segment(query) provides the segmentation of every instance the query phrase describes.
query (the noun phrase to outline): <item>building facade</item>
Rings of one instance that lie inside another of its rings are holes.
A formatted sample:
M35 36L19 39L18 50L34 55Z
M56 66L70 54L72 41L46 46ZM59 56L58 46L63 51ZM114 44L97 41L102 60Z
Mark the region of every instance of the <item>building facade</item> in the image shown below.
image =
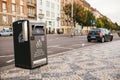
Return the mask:
M27 18L30 20L36 20L37 19L36 10L37 6L36 5L36 0L27 0Z
M0 29L7 28L11 28L12 26L11 27L12 22L17 21L15 20L28 19L32 19L33 20L34 19L35 21L36 17L36 0L0 0Z
M99 18L104 16L96 9L92 7L91 6L91 11L97 20L97 18Z
M37 20L38 20L42 21L46 23L47 31L47 33L57 33L57 31L60 27L61 26L60 23L60 0L37 0Z
M11 28L12 21L13 23L14 21L19 19L23 19L27 18L27 11L26 13L27 8L26 4L27 4L26 0L0 0L0 29L7 28Z
M61 0L60 4L61 2L61 8L60 12L61 14L60 19L61 23L61 27L65 35L66 34L71 32L70 18L68 15L66 15L63 9L63 8L66 4L70 4L71 2L71 0Z
M66 4L71 4L72 3L72 0L61 0L61 13L60 11L61 15L61 20L60 18L61 23L61 27L64 33L67 34L71 33L71 24L70 17L66 15L65 14L63 8ZM73 0L73 2L80 4L83 8L84 7L85 10L90 10L90 4L88 3L84 0ZM80 32L81 26L77 24L76 25L76 26L80 26L75 29L79 29ZM73 13L74 13L74 12L73 11Z

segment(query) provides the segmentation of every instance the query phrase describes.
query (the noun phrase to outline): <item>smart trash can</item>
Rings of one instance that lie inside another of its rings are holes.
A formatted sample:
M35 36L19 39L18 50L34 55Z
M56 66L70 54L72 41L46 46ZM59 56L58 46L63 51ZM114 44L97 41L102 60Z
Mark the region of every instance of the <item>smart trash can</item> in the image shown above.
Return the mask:
M15 64L16 67L26 68L31 69L44 65L48 63L47 52L47 45L46 36L45 23L37 21L27 20L19 20L17 21L12 24L13 26L13 38L14 48Z

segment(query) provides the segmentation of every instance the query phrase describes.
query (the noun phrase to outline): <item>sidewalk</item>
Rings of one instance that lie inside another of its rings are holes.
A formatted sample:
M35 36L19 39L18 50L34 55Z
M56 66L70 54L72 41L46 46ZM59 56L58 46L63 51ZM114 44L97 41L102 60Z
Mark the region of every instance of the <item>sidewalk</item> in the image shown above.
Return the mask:
M0 80L120 80L120 40L116 41L108 42L104 43L100 43L95 45L85 47L78 49L77 49L70 51L65 52L50 56L49 57L48 59L49 61L48 65L46 65L36 69L30 70L19 68L14 67L14 65L9 65L11 66L4 67L0 69L1 70L0 74L1 79Z

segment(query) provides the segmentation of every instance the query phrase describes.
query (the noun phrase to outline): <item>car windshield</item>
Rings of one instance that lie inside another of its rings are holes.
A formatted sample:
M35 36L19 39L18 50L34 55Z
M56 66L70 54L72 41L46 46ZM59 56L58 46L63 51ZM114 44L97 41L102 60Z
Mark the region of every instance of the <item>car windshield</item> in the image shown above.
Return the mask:
M90 34L98 34L99 31L100 33L100 29L94 29L90 31Z
M10 30L3 30L3 32L13 32Z

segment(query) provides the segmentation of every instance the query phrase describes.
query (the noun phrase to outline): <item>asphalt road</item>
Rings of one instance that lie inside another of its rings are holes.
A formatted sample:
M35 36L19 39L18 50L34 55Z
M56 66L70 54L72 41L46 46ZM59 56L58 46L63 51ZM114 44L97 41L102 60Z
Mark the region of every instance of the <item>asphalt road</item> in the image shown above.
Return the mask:
M86 37L87 36L77 36L71 37L68 35L58 35L55 34L51 35L47 35L47 47L48 55L51 55L67 51L79 48L88 46L97 44L101 44L101 43L93 41L93 42L88 43ZM0 67L6 66L14 63L14 58L13 43L13 37L0 37ZM119 37L115 37L113 41L118 40L120 39Z

